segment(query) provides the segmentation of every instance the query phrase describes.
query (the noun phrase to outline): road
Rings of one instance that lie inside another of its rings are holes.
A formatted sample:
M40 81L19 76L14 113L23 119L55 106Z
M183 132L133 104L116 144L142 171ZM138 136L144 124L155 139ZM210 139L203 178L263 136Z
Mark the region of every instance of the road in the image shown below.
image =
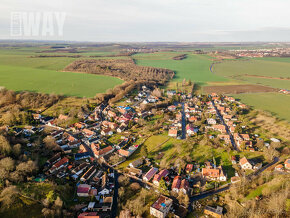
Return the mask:
M233 147L236 151L239 151L239 149L238 149L231 133L229 130L229 129L224 120L222 116L216 106L213 100L211 101L215 109L217 114L222 122L223 125L225 126L227 134L230 136L231 143Z
M182 134L181 139L186 139L186 120L184 108L184 103L182 103L182 111L181 109L182 117Z

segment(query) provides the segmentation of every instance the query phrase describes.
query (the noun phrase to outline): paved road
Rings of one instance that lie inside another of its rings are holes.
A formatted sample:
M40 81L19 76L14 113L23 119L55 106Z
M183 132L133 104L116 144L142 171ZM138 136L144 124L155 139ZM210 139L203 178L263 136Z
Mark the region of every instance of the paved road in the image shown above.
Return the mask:
M207 197L227 190L230 188L230 183L222 187L215 190L210 190L212 191L205 192L201 194L190 197L190 202L193 203L191 202L196 201Z
M233 147L236 151L239 151L239 149L238 149L231 133L229 130L229 129L224 120L222 116L216 106L213 100L211 101L215 109L217 114L222 122L223 125L225 126L227 134L230 136L231 143Z
M181 109L182 117L182 134L181 139L186 139L186 120L184 108L184 103L182 103L182 111Z
M114 218L117 216L118 204L118 193L119 185L118 180L119 174L115 169L114 172L114 176L115 182L113 199L113 203L111 211L111 217Z

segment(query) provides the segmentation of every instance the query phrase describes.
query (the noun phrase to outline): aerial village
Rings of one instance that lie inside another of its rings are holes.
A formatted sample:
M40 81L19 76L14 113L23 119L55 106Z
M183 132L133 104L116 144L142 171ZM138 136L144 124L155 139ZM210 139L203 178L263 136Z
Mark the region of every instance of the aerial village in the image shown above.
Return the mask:
M46 161L42 178L62 182L69 182L75 185L75 201L78 208L78 217L111 217L112 213L116 213L116 207L118 199L118 177L122 175L128 177L130 181L139 183L142 187L157 192L159 196L151 206L149 214L156 217L165 217L172 213L176 217L184 217L188 208L193 209L195 196L237 183L244 177L263 169L268 164L258 159L249 159L242 155L230 155L230 161L231 167L224 167L222 163L218 164L214 157L204 162L186 162L185 168L179 168L172 166L163 169L156 160L145 156L130 161L135 152L139 152L147 135L134 131L134 126L139 125L140 120L147 120L159 113L166 115L167 123L158 129L158 134L162 134L178 140L182 140L202 135L208 139L217 141L223 146L232 151L239 151L258 152L269 147L271 142L279 144L280 139L272 138L265 142L256 134L252 134L248 126L242 126L238 115L249 108L232 97L212 93L211 95L196 95L169 90L161 94L155 95L152 89L143 86L138 92L122 99L123 106L110 106L106 104L99 105L81 121L65 128L58 126L56 121L68 119L66 115L62 114L57 117L46 117L39 114L34 114L34 118L39 124L38 132L48 125L52 130L47 136L58 145L60 149ZM223 217L223 206L204 205L203 213L215 217ZM29 129L14 128L15 134L24 134L29 138L32 134L37 134L36 127ZM283 163L278 164L273 170L284 173L290 170L290 158ZM183 205L176 200L178 195L189 202ZM118 168L119 165L128 162L127 166L123 168ZM170 100L166 104L162 104L165 98ZM183 213L180 213L179 207L183 207ZM148 109L149 104L156 106ZM118 134L118 140L113 139ZM27 147L32 145L28 142Z

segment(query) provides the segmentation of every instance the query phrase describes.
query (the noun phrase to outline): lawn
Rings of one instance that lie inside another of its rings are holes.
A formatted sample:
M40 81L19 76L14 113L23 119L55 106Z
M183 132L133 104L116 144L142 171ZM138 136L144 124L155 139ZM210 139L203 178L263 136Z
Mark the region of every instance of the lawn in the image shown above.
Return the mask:
M186 80L190 80L196 83L205 84L206 82L217 81L225 81L228 80L220 76L214 74L210 72L210 66L212 62L211 57L204 55L188 54L187 58L180 60L174 60L171 58L178 55L182 53L174 52L158 52L160 53L148 54L139 54L132 56L135 60L136 64L144 66L150 66L170 69L175 71L176 75L173 80L180 82L185 78Z
M290 105L290 96L288 95L277 93L249 93L245 94L241 94L233 95L235 98L239 99L244 103L259 109L267 111L271 113L281 119L284 119L290 122L290 115L289 111Z
M40 55L61 55L58 53L36 53L40 50L36 48L32 49L24 48L19 49L0 49L0 86L17 91L29 91L36 92L60 94L68 96L87 97L94 97L98 93L105 92L107 89L112 88L116 85L121 84L123 81L117 78L107 76L66 72L60 72L64 67L76 59L77 58L63 57L31 58L31 56ZM64 54L67 55L77 55L75 54Z

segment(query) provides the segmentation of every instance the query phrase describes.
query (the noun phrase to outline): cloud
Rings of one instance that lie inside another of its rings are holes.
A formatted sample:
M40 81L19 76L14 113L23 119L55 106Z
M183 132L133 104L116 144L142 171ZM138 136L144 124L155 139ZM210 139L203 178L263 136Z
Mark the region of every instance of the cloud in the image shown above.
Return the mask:
M63 40L94 41L237 41L277 41L286 39L289 35L289 31L282 31L283 28L289 28L290 14L287 12L290 7L290 2L286 0L215 0L72 0L52 0L48 1L28 0L2 0L0 11L0 38L9 37L10 13L14 11L33 11L37 12L50 11L62 11L67 13L64 29Z

